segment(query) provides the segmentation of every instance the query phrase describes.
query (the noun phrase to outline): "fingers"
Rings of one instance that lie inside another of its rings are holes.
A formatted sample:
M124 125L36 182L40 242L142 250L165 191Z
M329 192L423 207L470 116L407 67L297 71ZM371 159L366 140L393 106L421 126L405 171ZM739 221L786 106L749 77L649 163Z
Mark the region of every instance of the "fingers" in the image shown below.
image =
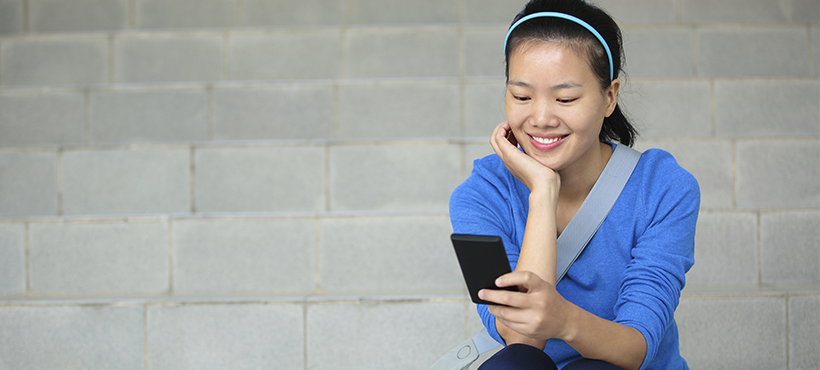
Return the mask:
M518 286L520 292L515 292L503 290L481 290L478 295L483 299L498 304L489 306L490 313L494 315L499 322L511 330L523 336L535 339L544 340L555 337L566 330L568 306L552 284L542 279L537 275L528 271L519 271L503 275L496 280L496 285L500 287Z
M504 290L488 289L483 289L479 291L479 298L486 301L492 302L499 305L506 306L513 306L515 301L513 295L522 293L513 292Z
M497 125L493 132L490 139L490 143L498 156L502 156L504 150L512 149L517 147L517 141L514 145L511 141L507 140L509 136L513 136L508 122L504 121Z
M506 290L484 289L478 292L481 299L505 306L522 308L528 306L526 293L533 291L543 281L536 275L527 271L522 271L518 272L513 272L503 275L494 282L500 288L516 286L519 292L514 292Z
M527 309L527 298L525 294L499 290L485 290L484 299L493 302L498 302L498 305L490 305L488 308L490 313L500 320L503 324L520 333L533 317L532 311Z
M513 130L508 130L510 131L507 131L506 139L515 147L518 147L518 142L515 136L512 131Z
M495 284L500 288L516 286L518 287L519 291L526 292L530 290L539 283L544 281L539 276L529 271L515 271L503 275L496 279Z

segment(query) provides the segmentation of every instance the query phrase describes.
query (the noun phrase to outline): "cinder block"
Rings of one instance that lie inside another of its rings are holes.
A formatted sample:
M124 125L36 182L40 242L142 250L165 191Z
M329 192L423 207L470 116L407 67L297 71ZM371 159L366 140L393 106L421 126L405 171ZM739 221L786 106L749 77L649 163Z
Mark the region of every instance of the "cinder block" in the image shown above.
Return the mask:
M820 213L814 212L785 212L783 213L762 213L760 223L761 245L760 249L761 261L761 283L766 284L779 284L800 283L820 285ZM814 187L820 187L817 182Z
M212 148L197 149L195 155L196 211L201 212L248 212L271 211L320 211L325 209L325 151L322 147L308 146L288 147Z
M329 138L333 137L334 119L334 94L332 86L301 86L281 86L261 88L214 89L213 94L213 111L214 139L220 140L308 139Z
M465 7L464 14L465 22L472 23L499 23L510 26L514 18L523 8L525 2L518 0L465 0ZM503 44L502 46L502 54L503 52Z
M144 332L143 307L134 305L39 305L37 306L5 306L0 308L0 355L4 369L22 369L39 370L54 369L79 370L93 368L100 368L116 370L135 370L144 369Z
M4 256L0 262L0 296L9 295L22 294L26 293L26 225L22 223L0 223L0 255Z
M188 294L201 294L208 293L228 295L239 294L296 293L307 294L315 289L315 230L313 218L295 219L253 219L185 219L173 221L173 289L175 293Z
M345 47L343 51L346 56L343 67L346 72L344 77L355 78L423 77L458 76L458 43L456 30L452 28L436 28L430 29L350 30L346 36Z
M90 118L91 134L90 141L94 143L132 142L193 141L208 140L207 95L204 90L110 90L90 92Z
M812 75L816 76L820 76L820 28L814 27L810 29L811 50L812 54Z
M281 0L244 0L244 26L276 26L299 25L339 25L345 23L346 15L346 0L303 0L299 1Z
M804 76L809 73L808 34L805 28L742 28L710 29L697 29L697 64L698 76ZM752 8L748 5L743 5L738 8Z
M28 6L29 28L31 32L42 33L52 33L70 31L83 31L116 30L126 29L128 25L128 0L75 0L68 2L60 0L28 0Z
M169 291L169 233L167 221L134 221L33 223L29 227L30 288L34 293L69 295L80 294L103 295L156 294Z
M338 30L296 33L248 34L234 34L230 36L230 63L231 79L236 80L299 79L330 79L339 77L340 61L340 43L341 37Z
M694 48L692 30L687 28L666 28L662 29L626 29L622 31L625 57L625 69L629 76L633 77L654 76L693 76L695 72L693 54Z
M633 123L639 130L641 137L650 138L703 137L712 137L712 95L709 81L677 81L675 82L634 82L622 87L619 96L619 104L622 110L628 113Z
M450 194L460 181L461 156L457 145L424 145L342 146L330 147L330 210L337 211L360 210L446 210Z
M55 145L83 143L84 138L85 114L85 99L84 94L77 92L42 92L38 93L0 93L0 146Z
M421 0L411 1L397 0L350 0L349 5L350 23L359 24L396 24L419 23L454 23L458 21L457 0Z
M236 25L237 15L237 2L233 0L176 0L172 1L162 0L135 0L135 23L137 28L180 28L203 27L230 27Z
M716 136L730 137L816 136L820 135L820 84L817 80L791 81L765 80L767 81L716 81L715 91L716 119Z
M687 285L696 286L702 286L706 285L719 286L743 285L747 286L759 284L759 276L757 215L753 213L707 213L701 212L699 216L697 228L695 250L695 264L687 275Z
M189 212L191 208L190 150L186 149L110 150L87 150L65 151L63 155L63 211L66 215L89 214L116 214Z
M401 292L436 291L459 291L463 286L460 270L449 240L452 230L447 215L435 216L359 217L324 218L320 222L319 247L319 259L321 287L326 292L376 292L382 294L397 294ZM367 268L354 268L356 265Z
M12 153L0 153L0 217L20 217L42 215L57 215L59 207L58 202L58 156L56 152L28 152Z
M464 136L471 137L486 137L488 140L496 126L500 123L506 120L504 105L506 91L505 82L502 80L497 82L468 84L464 84L464 103L465 107L464 119L465 123Z
M20 85L95 84L108 82L108 44L105 38L99 38L85 38L50 40L10 40L0 43L0 74L3 86Z
M719 1L703 0L682 0L682 21L688 23L721 22L783 22L787 21L783 7L779 1L762 0L723 0Z
M811 370L820 368L820 336L817 335L820 330L820 296L816 295L810 295L806 296L789 296L789 369L800 370Z
M503 78L505 74L504 40L507 30L503 27L491 28L469 29L464 30L464 53L465 75L470 76L495 76Z
M0 35L7 35L20 34L24 32L23 26L24 22L24 0L0 0Z
M791 0L791 20L794 22L816 23L820 22L820 2L813 0Z
M185 81L216 81L222 79L223 65L222 36L218 34L199 36L180 36L137 38L126 37L116 38L114 44L114 82L162 82Z
M680 334L680 351L691 369L735 369L739 368L778 369L787 369L787 360L786 303L783 297L729 297L725 298L683 298L675 315Z
M660 148L668 151L673 154L680 165L694 175L698 182L701 192L701 209L725 209L734 207L734 184L733 149L730 141L710 141L664 142L650 141L642 141L636 146L643 150L650 148Z
M742 208L790 208L807 209L820 207L820 192L817 187L820 182L820 144L815 140L785 140L783 141L743 141L737 143L737 207Z
M675 23L677 15L677 1L673 0L598 0L594 3L610 14L622 28L624 24L635 23Z
M200 305L157 305L147 307L147 367L156 370L215 369L239 368L244 369L305 369L304 330L304 317L302 304L204 304Z
M367 301L359 303L326 303L310 304L307 309L307 368L315 370L333 369L338 370L371 370L397 368L423 369L428 367L447 351L464 340L465 320L465 307L463 302L416 301L412 302L376 302Z
M443 137L460 136L459 120L460 90L458 84L442 84L353 85L339 87L339 124L338 135L342 138L358 138Z

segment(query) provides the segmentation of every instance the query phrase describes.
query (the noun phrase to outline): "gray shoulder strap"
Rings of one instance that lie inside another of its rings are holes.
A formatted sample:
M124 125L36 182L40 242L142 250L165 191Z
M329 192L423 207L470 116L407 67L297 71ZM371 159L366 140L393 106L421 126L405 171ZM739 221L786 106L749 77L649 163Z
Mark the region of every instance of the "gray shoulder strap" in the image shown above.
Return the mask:
M448 352L432 365L428 370L465 370L474 362L479 358L479 355L488 352L500 345L489 334L485 328L474 337L463 342Z
M557 240L557 274L556 283L561 280L595 234L605 219L615 203L641 157L641 153L625 145L618 144L615 149L613 154L599 178L581 206Z

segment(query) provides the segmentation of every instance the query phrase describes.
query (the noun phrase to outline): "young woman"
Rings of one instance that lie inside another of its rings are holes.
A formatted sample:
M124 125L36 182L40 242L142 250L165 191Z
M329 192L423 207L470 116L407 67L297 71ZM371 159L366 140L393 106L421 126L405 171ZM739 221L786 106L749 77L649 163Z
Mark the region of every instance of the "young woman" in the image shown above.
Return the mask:
M482 290L481 298L499 305L478 305L478 312L492 337L507 346L483 364L481 369L687 369L686 361L679 354L677 328L673 316L687 272L694 262L694 237L700 197L697 181L667 153L660 150L646 150L604 223L560 283L556 285L556 240L589 194L617 145L632 146L636 132L617 106L622 48L619 28L605 12L580 0L531 0L513 22L505 42L507 89L505 99L506 121L498 125L489 140L496 154L475 161L472 175L452 193L450 204L451 222L456 233L501 236L514 272L498 278L497 286L517 286L520 291Z

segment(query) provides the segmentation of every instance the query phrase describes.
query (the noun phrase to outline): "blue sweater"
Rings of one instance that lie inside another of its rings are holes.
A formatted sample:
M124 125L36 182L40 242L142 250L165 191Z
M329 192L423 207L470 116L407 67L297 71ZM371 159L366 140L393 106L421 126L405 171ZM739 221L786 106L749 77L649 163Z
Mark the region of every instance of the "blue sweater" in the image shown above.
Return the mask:
M652 149L643 153L639 162L612 210L586 248L557 286L558 293L570 301L597 316L638 329L646 339L647 351L641 369L688 369L686 362L679 354L678 330L673 316L685 283L685 274L694 263L694 238L700 199L699 187L694 177L676 163L672 155L662 150ZM450 218L455 233L499 236L503 239L511 267L515 269L523 239L528 211L529 189L509 172L496 154L475 161L472 175L453 191L450 200ZM560 368L582 356L562 340L550 339L545 349ZM478 312L489 332L499 343L503 343L495 326L495 319L484 305L478 305Z

